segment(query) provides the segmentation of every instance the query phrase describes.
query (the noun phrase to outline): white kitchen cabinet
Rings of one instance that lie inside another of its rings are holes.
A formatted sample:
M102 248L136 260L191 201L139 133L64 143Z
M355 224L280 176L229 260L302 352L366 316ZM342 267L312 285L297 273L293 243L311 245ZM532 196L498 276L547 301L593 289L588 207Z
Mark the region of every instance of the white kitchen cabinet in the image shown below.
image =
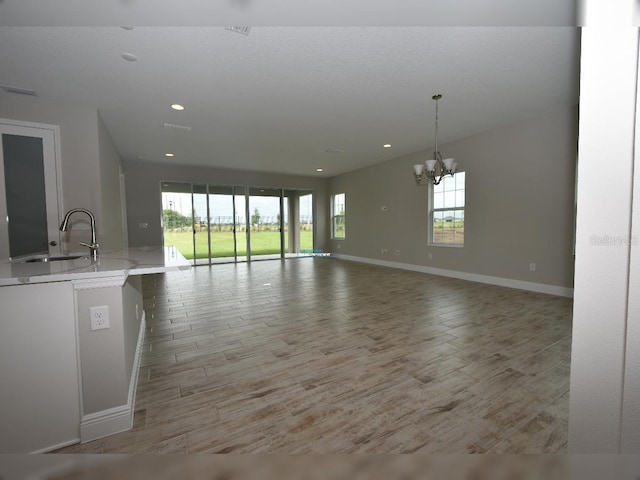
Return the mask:
M175 248L163 247L142 248L102 252L96 261L85 255L72 260L30 262L29 259L0 261L0 454L50 451L65 445L92 440L131 428L135 406L135 393L145 328L141 275L190 269L190 264ZM90 312L93 307L101 307L109 316L109 328L96 330L91 328Z
M36 452L74 443L80 438L80 407L75 315L73 287L70 282L60 282L0 287L0 412L0 453L15 453Z

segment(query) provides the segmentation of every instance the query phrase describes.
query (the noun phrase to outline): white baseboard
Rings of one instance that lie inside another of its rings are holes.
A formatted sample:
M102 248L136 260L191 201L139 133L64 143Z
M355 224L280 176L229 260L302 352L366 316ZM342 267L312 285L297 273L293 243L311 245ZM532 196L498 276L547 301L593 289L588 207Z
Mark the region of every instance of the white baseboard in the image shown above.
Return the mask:
M82 418L80 427L81 441L83 443L101 438L110 435L131 429L132 425L133 411L131 405L124 405L86 415Z
M72 445L76 444L80 442L80 438L74 438L69 440L45 447L45 448L30 452L28 454L40 454L47 453Z
M348 255L336 254L331 255L338 259L407 270L448 277L475 282L547 294L571 298L573 297L573 288L550 285L505 278L436 268L368 258Z
M142 353L142 349L146 327L145 314L143 310L141 321L129 388L127 404L83 416L80 426L80 435L82 444L86 442L131 429L133 424L133 419L135 407L135 396Z

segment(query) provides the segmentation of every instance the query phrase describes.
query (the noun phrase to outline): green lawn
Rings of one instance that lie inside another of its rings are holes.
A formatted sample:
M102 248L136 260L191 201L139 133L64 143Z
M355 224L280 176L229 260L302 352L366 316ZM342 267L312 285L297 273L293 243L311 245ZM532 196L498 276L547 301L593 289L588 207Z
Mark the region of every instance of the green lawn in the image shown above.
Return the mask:
M276 231L257 232L252 231L250 235L251 243L251 255L257 255L276 254L280 253L280 234ZM228 231L224 232L211 232L211 252L213 258L226 257L232 257L234 253L233 233ZM188 259L193 259L193 237L190 230L182 232L164 232L164 245L173 245ZM196 232L196 258L208 258L207 231ZM311 249L313 232L304 229L300 233L301 249ZM245 233L241 231L238 235L238 247L237 256L246 256L246 248Z

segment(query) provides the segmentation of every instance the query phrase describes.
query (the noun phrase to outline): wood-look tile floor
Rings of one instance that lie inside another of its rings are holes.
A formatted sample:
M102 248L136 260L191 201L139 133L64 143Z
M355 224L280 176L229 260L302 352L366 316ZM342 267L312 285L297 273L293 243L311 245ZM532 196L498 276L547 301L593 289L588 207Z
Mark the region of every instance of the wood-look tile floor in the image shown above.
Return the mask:
M308 258L193 268L189 271L146 276L143 282L147 329L137 392L133 430L62 449L58 453L566 453L572 299L327 258Z

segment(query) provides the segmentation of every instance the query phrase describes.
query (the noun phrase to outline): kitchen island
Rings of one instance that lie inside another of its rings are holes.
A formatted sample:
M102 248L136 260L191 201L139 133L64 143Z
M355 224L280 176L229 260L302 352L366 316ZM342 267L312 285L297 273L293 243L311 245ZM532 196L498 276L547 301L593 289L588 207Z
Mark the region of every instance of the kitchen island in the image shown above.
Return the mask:
M173 247L151 247L112 251L103 251L97 260L92 260L86 252L78 252L78 258L67 260L49 259L36 256L0 261L0 406L0 453L44 452L80 441L88 441L131 428L133 417L137 379L145 329L145 318L142 306L142 275L189 269L191 264Z

